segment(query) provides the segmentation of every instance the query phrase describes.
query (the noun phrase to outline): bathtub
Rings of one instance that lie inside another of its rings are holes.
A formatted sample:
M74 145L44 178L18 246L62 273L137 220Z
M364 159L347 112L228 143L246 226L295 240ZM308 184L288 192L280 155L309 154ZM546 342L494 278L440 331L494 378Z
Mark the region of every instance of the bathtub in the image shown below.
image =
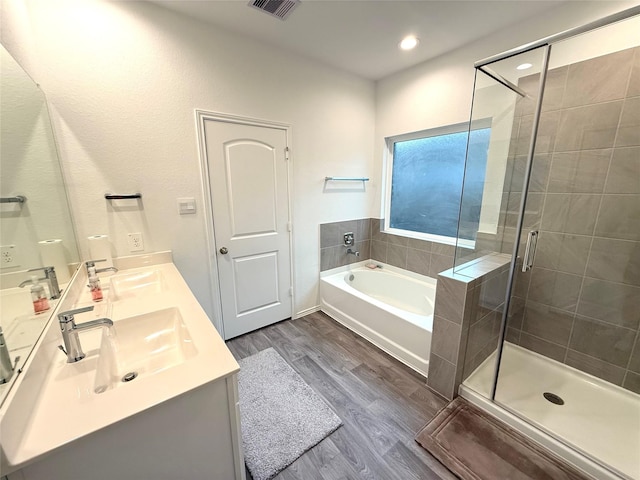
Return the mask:
M429 357L433 324L433 310L435 301L436 283L435 279L377 262L383 268L371 269L364 266L369 261L323 272L320 281L321 310L328 315L424 376L428 374Z

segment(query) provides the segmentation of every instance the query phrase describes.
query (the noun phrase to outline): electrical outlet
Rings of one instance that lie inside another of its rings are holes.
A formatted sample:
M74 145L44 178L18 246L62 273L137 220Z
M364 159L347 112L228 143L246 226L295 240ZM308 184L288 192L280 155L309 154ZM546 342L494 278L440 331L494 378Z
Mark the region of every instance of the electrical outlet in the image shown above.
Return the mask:
M0 268L10 268L20 266L20 263L18 259L18 248L14 245L6 245L0 247Z
M127 242L129 247L129 252L136 252L144 250L144 245L142 235L141 233L129 233Z

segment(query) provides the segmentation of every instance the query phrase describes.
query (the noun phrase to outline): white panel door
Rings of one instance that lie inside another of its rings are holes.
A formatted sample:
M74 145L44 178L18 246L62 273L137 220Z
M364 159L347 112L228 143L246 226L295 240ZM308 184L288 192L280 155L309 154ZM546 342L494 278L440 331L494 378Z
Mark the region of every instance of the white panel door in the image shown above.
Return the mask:
M226 340L290 317L292 309L291 284L288 179L286 153L286 131L281 129L211 120L205 120L204 125L211 194L224 334Z

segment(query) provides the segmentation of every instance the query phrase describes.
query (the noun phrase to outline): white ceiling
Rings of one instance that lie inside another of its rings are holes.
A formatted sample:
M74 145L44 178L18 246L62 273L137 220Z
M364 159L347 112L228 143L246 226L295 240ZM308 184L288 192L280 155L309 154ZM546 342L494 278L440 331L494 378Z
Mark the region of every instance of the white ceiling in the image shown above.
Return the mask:
M440 55L549 9L555 8L564 1L544 0L460 1L400 0L303 0L285 22L248 6L248 0L151 0L157 4L216 26L345 70L369 79L376 80ZM420 37L421 44L413 51L406 52L398 50L398 43L408 33Z

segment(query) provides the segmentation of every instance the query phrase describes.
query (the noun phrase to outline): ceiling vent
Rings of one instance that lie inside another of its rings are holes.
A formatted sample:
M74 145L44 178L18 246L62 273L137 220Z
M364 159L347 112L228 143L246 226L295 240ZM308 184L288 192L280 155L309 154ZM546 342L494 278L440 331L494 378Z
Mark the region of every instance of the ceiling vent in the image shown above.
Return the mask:
M282 20L286 20L293 10L300 2L300 0L251 0L248 5L278 18Z

